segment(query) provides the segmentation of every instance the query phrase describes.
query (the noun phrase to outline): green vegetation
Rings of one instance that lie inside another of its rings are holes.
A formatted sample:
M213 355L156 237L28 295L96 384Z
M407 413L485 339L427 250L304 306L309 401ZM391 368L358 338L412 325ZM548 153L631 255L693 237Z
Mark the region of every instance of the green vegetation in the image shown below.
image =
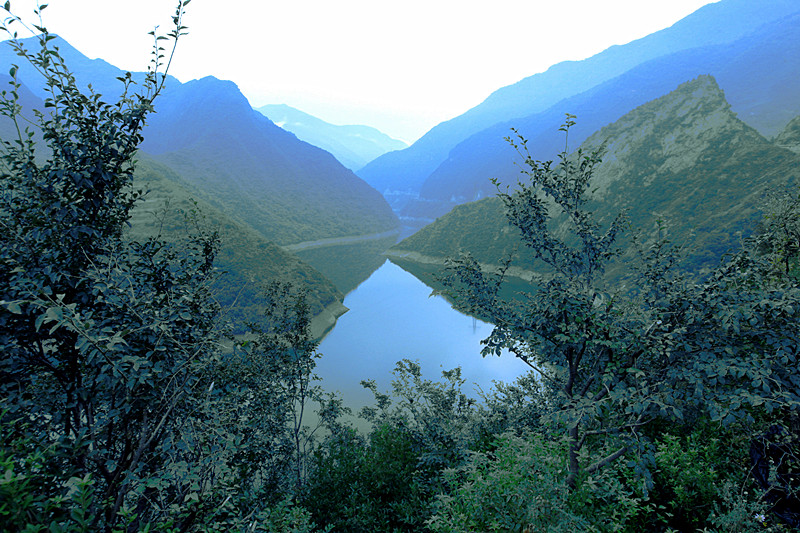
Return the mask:
M489 274L469 255L451 261L444 283L459 306L489 318L496 328L485 342L484 356L499 355L504 348L532 367L545 400L540 403L540 433L562 443L561 481L572 495L610 474L620 484L628 474L640 478L643 498L660 488L653 479L654 446L669 446L672 433L664 426L710 424L729 430L733 427L753 440L766 423L791 425L796 447L800 386L796 371L799 350L797 330L800 289L796 272L797 253L787 244L797 239L797 203L788 203L744 250L725 261L701 284L674 271L679 259L666 238L639 245L639 261L631 266L624 290L609 284L603 273L624 254L616 241L627 224L621 215L604 225L588 210L590 179L599 161L597 153L569 155L566 146L557 163L536 161L528 153L525 139L511 141L523 157L526 180L516 191L499 193L509 219L536 262L530 266L543 274L532 290L510 301L498 297L508 263ZM630 516L614 517L615 526L624 531L627 518L636 524L644 499L631 505ZM690 482L679 482L673 506L685 509ZM703 441L707 449L694 452L718 457L714 438ZM624 460L632 471L611 474ZM698 490L713 490L695 479ZM628 489L621 488L614 496L622 498ZM591 496L605 490L590 486ZM593 509L592 516L601 513L610 509ZM569 116L564 131L574 124ZM626 509L620 501L612 509ZM708 515L704 527L715 521ZM796 455L791 470L797 470Z
M354 289L384 263L386 258L381 254L396 242L396 236L371 240L365 240L359 243L332 247L323 247L313 248L294 252L298 257L321 273L335 285L342 293L346 294Z
M265 280L279 280L301 284L306 294L312 315L317 315L327 306L342 300L342 292L315 268L265 238L250 226L231 217L202 200L194 199L189 191L191 186L185 183L170 169L158 163L145 153L138 151L133 186L145 188L146 193L131 212L129 235L133 240L154 237L173 241L187 234L187 215L193 217L204 227L216 231L220 239L220 246L215 257L215 265L220 271L213 284L215 297L224 310L227 318L234 325L236 333L242 333L247 323L255 321L263 314L265 305L261 296Z
M264 237L280 245L288 245L325 238L370 234L397 228L397 219L381 195L340 164L327 152L298 140L291 134L277 127L253 108L233 83L205 78L174 86L165 93L146 131L142 149L175 171L204 200L216 208L249 225Z
M326 166L335 161L326 153L297 153L292 155L311 168L302 168L304 180L297 176L298 169L265 166L270 164L269 152L262 146L248 148L259 157L241 160L240 147L222 144L223 139L206 139L196 147L185 148L177 154L159 154L154 157L174 170L192 184L202 199L221 211L236 214L240 221L245 221L264 237L281 245L332 237L368 234L396 228L397 220L379 194L364 184L356 184L357 178L349 171L339 166L337 175L323 174ZM202 125L186 124L185 128L202 128Z
M3 141L1 157L0 250L0 399L3 477L0 486L0 527L8 531L238 531L310 530L309 514L286 499L303 474L301 453L314 438L301 417L302 407L313 401L322 405L321 425L334 418L339 405L311 386L316 346L309 334L309 310L303 297L279 282L266 295L267 320L253 332L250 340L231 349L213 290L220 236L188 216L183 239L162 240L161 235L133 235L126 231L133 207L147 205L135 187L133 158L142 139L141 130L164 81L162 48L157 45L148 77L137 88L129 76L121 77L122 96L117 102L106 103L100 95L82 93L46 31L41 27L37 51L28 51L12 32L12 43L21 58L44 75L49 93L42 111L23 116L14 66L10 89L2 93L1 113L15 125L15 136ZM186 31L181 22L186 1L179 1L169 39L176 41ZM11 16L4 28L23 22Z
M20 56L44 74L50 95L26 128L16 74L0 102L0 113L15 126L0 153L0 526L5 531L247 531L282 532L339 531L785 531L797 519L800 434L800 337L800 201L795 190L763 202L766 215L739 250L712 267L700 282L679 269L681 250L660 235L621 246L629 225L625 215L597 214L590 192L600 161L597 152L563 150L556 162L535 160L523 138L515 139L525 178L515 190L500 189L497 200L536 277L524 292L503 291L509 260L488 271L470 254L450 259L443 284L458 305L496 324L485 344L485 357L508 350L533 370L513 383L500 384L477 399L466 396L459 369L447 370L439 382L423 379L419 363L399 361L391 392L364 381L376 401L360 413L372 426L365 436L344 423L342 402L316 385L317 344L310 332L311 307L304 291L279 279L264 288L264 318L235 342L214 293L222 278L215 265L226 252L238 266L250 246L272 256L278 252L256 238L221 245L231 222L204 204L184 201L164 211L163 199L178 191L179 182L159 178L155 164L144 160L136 175L133 162L147 117L163 87L163 51L156 47L151 72L138 87L125 75L121 99L108 103L99 95L82 93L44 28L35 52L12 40ZM185 0L179 2L169 40L181 37ZM605 273L624 269L624 289ZM137 190L139 175L151 185L149 196ZM156 214L158 225L140 223Z

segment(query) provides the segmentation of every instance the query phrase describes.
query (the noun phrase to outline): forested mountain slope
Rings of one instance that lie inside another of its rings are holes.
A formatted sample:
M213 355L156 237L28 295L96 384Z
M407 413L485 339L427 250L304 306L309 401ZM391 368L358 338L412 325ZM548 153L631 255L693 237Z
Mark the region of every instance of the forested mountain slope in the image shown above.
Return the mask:
M752 232L760 219L764 190L800 184L800 158L795 154L770 142L735 116L715 80L709 76L702 76L680 86L669 94L641 106L589 137L580 148L586 153L601 148L602 161L595 169L593 180L593 209L607 224L619 212L627 212L632 229L641 230L647 239L663 226L673 242L686 245L688 250L686 266L696 272L716 264L724 253L737 248L742 237ZM507 225L502 204L496 197L458 206L443 217L397 245L390 253L394 257L421 258L409 252L441 259L467 250L483 263L496 264L519 245L517 235ZM519 250L519 264L524 267L533 263L523 250ZM534 145L529 145L532 157L537 158ZM554 132L562 146L565 139Z
M235 220L203 200L198 199L183 185L180 177L145 153L139 153L134 184L147 192L132 213L130 234L134 239L158 235L167 240L178 240L198 228L219 232L221 246L214 263L221 273L213 286L216 297L225 310L225 317L240 329L248 322L257 321L263 312L263 291L266 283L277 280L298 283L306 292L311 313L317 317L320 331L332 325L335 318L345 310L342 306L343 295L326 277L293 254L285 251L247 225Z
M212 204L239 217L265 236L279 244L288 244L323 238L371 233L389 230L396 226L396 219L381 195L343 166L328 152L304 142L273 124L269 119L255 111L233 83L212 78L206 78L171 87L166 91L146 129L143 149L178 172Z
M134 186L148 192L132 212L130 235L135 239L158 235L166 241L178 241L192 231L192 218L197 216L197 223L203 228L221 233L221 248L215 262L221 273L215 284L215 295L225 309L229 319L241 327L247 322L255 321L263 311L260 296L265 284L273 280L293 281L300 284L307 293L310 310L317 318L317 333L332 325L336 316L344 311L342 304L343 295L327 278L293 254L285 251L256 230L234 211L228 211L204 200L209 194L200 190L188 179L147 153L139 151ZM31 117L34 109L44 110L43 101L23 84L18 90L24 116ZM7 140L17 138L16 126L4 117L0 122L0 138ZM0 75L0 84L7 84L10 78ZM112 69L104 61L91 63ZM372 228L365 223L363 227L367 232ZM29 124L20 121L21 129ZM394 220L390 212L388 220ZM370 189L359 180L364 188Z
M265 237L281 245L316 239L386 231L396 227L396 218L382 197L325 151L298 140L295 136L279 128L251 107L234 83L209 77L182 84L174 79L169 79L144 132L145 138L141 148L180 174L196 195L250 225ZM50 44L58 47L80 84L91 84L96 92L116 98L123 89L117 78L124 72L101 60L89 60L60 38ZM35 92L43 91L40 76L29 68L20 68L18 78ZM4 45L0 47L0 64L20 63L10 46Z

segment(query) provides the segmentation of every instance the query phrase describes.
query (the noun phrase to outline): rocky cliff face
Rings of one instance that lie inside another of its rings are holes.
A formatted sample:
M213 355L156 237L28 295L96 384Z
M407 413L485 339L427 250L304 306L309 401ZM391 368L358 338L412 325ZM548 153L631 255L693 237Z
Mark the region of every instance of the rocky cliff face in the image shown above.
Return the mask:
M737 247L741 238L753 230L761 215L762 196L766 190L798 179L796 155L770 142L735 116L715 80L709 76L700 76L665 96L640 107L591 136L582 146L584 151L600 149L604 160L596 169L594 195L599 213L610 216L612 212L626 211L635 228L646 230L664 222L676 240L690 247L690 266L695 269L715 264L722 254Z
M599 150L603 157L602 163L596 168L595 183L598 198L606 197L615 182L621 182L627 187L666 187L670 178L692 172L701 161L715 159L723 166L727 158L741 156L739 152L755 145L763 145L765 141L761 135L738 119L732 112L720 88L712 77L706 75L681 85L669 94L640 107L589 137L580 147L585 151ZM708 176L697 175L695 181L699 184L707 182ZM715 168L713 175L728 176L719 168Z

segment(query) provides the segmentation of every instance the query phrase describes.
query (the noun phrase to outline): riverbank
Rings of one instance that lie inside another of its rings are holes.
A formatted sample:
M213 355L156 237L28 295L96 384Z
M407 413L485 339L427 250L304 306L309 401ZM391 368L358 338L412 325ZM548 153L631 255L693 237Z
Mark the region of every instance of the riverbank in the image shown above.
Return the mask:
M415 263L420 265L444 267L446 258L425 255L414 251L395 250L389 249L382 254L391 260L403 262L405 261ZM524 269L519 267L511 266L506 271L506 277L511 277L526 283L532 283L541 279L541 275L531 270ZM502 267L498 264L480 263L479 264L483 272L495 272Z
M399 236L402 228L399 227L388 231L379 233L328 238L311 241L306 241L289 245L282 246L281 248L286 251L293 252L301 251L332 246L338 246L362 243L363 242L383 239Z
M336 324L337 320L350 309L341 302L337 301L330 304L319 313L312 318L310 322L310 329L314 339L321 340Z

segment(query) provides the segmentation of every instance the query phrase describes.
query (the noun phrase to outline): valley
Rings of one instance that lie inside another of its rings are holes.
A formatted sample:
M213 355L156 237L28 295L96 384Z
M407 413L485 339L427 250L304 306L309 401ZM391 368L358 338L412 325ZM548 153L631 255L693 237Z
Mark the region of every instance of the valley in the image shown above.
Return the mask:
M517 244L490 179L513 187L518 177L519 156L505 138L522 135L536 158L552 158L564 147L556 131L566 112L579 116L570 133L568 150L602 151L593 198L602 220L623 210L645 241L663 228L689 250L682 266L697 275L709 269L754 231L763 213L760 196L767 190L796 186L798 178L795 135L800 114L797 33L800 16L792 2L773 1L772 10L756 10L747 2L731 0L704 8L673 27L582 61L560 64L496 92L477 107L435 128L410 147L364 126L335 126L288 106L274 105L253 109L234 83L209 77L184 83L172 79L144 133L138 164L137 185L149 191L132 216L131 238L159 235L178 240L193 217L220 234L222 246L217 257L219 298L234 323L260 316L260 287L270 278L296 282L307 292L317 337L329 331L347 309L342 300L381 267L387 257L436 286L436 269L463 252L471 253L491 273L512 253L514 261L505 274L521 281L535 279L535 259ZM102 60L89 60L63 40L55 40L65 58L75 69L78 82L110 93L122 71ZM19 70L26 108L43 108L38 73ZM720 15L736 21L723 32L706 31ZM1 50L0 61L12 62L10 50ZM4 137L13 134L0 122Z
M519 157L507 140L512 128L525 138L536 157L551 158L564 146L555 131L566 111L579 116L570 132L569 149L602 150L595 195L601 218L623 210L638 229L667 227L671 237L689 249L683 266L698 274L711 267L755 229L764 212L758 208L763 191L797 184L797 159L783 148L794 148L791 125L781 130L800 110L797 94L800 66L792 59L774 63L775 54L792 58L799 15L791 4L776 1L772 10L755 12L746 2L732 1L707 7L667 30L577 63L560 64L491 95L483 104L435 128L409 147L365 127L331 125L291 107L276 105L253 109L233 82L209 78L183 83L173 80L145 131L137 176L149 193L134 213L132 236L179 236L188 215L201 217L205 226L219 231L223 244L217 260L222 275L217 283L220 300L234 323L258 318L263 280L298 281L308 295L316 336L322 337L348 309L342 300L381 267L387 257L434 286L446 259L468 251L491 273L511 254L516 258L505 274L520 281L535 279L534 259L515 243L490 178L512 186L518 178ZM88 60L66 42L57 41L80 81L108 93L122 71L101 60ZM736 22L723 33L705 31L722 9ZM19 72L25 88L37 88L37 73ZM41 108L42 92L26 95L26 107ZM313 143L336 154L341 163ZM11 62L7 49L0 59ZM280 129L268 116L291 131ZM762 83L749 83L755 74Z
M368 125L336 125L281 102L253 105L246 85L208 75L183 82L162 73L169 43L185 37L179 0L172 33L157 39L151 71L128 73L101 59L90 59L55 34L0 43L0 371L0 531L381 532L545 531L550 532L792 531L800 527L800 42L800 4L795 0L719 0L650 35L579 60L565 61L495 90L477 105L437 125L410 145ZM353 72L350 62L378 42L352 37L351 55L330 59L331 72ZM279 83L262 50L248 51L262 80ZM312 41L310 23L283 50ZM534 51L514 52L513 61L526 61Z

